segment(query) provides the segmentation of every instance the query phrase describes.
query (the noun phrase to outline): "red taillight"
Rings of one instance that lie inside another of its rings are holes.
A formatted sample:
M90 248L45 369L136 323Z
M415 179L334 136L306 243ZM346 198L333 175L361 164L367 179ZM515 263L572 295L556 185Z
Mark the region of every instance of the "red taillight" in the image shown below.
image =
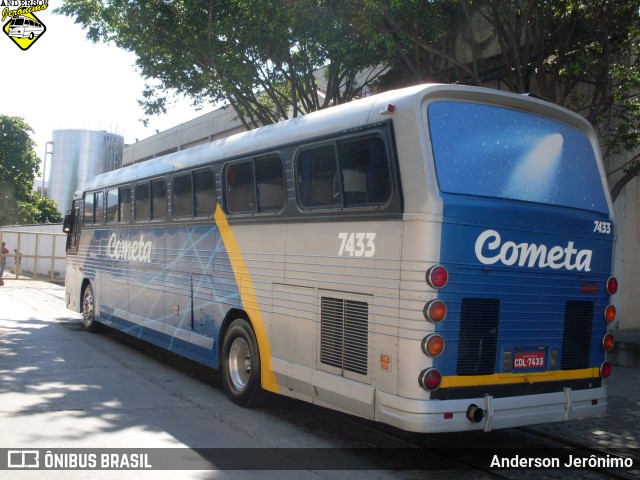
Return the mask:
M605 320L607 323L611 323L615 320L616 316L616 309L613 305L609 304L605 309L604 314Z
M611 375L612 371L612 366L610 362L609 361L605 361L601 364L600 369L600 377L604 379L608 378Z
M437 369L433 368L423 370L420 374L419 379L419 383L420 387L428 391L432 391L438 389L441 383L442 377L440 373Z
M605 351L609 351L613 348L614 344L614 338L612 334L607 332L603 338L602 343L603 348Z
M426 276L426 280L429 285L433 288L442 288L447 285L448 279L448 272L444 266L437 265L432 267L427 271Z
M427 303L423 309L423 313L426 319L434 323L438 323L445 319L447 312L447 308L445 303L439 300L433 300Z
M431 334L423 339L422 344L422 349L425 354L431 357L435 357L440 355L444 351L445 345L444 339L441 335L435 334Z
M606 290L609 295L614 295L618 290L618 283L617 279L613 276L612 276L607 280L606 285Z

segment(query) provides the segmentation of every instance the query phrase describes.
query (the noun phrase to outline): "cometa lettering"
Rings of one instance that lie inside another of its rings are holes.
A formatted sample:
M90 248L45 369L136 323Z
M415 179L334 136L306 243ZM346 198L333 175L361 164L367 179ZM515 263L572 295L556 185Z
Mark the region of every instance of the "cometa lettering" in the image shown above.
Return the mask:
M587 249L579 250L575 248L574 242L569 241L565 247L561 246L549 247L543 244L539 245L526 243L517 244L511 240L503 243L500 234L494 230L486 230L479 235L475 244L475 255L482 264L489 265L500 263L509 266L548 268L573 270L591 272L592 251Z
M109 258L117 260L126 260L136 262L147 263L151 263L151 253L153 245L151 241L144 241L144 235L140 235L140 239L132 241L118 239L115 233L112 233L109 239L107 254Z

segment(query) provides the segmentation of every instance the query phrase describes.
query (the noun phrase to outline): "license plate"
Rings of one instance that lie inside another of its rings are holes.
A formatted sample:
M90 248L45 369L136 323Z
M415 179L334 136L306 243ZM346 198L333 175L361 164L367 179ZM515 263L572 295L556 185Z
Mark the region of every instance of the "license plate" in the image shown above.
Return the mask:
M545 364L545 352L525 352L521 353L515 353L514 355L513 366L514 370L521 369L532 369L543 368Z

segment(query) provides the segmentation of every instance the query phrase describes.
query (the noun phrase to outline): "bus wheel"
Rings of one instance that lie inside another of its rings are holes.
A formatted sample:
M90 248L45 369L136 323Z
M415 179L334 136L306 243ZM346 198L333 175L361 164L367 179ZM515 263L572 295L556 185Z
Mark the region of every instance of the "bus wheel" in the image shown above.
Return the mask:
M243 407L257 406L263 404L266 399L267 393L262 390L261 383L261 367L258 347L255 335L249 323L242 318L234 319L225 334L222 346L221 373L225 394L235 403Z
M83 293L82 306L82 316L85 329L90 332L94 333L99 331L101 325L97 322L95 318L94 303L94 298L91 284L88 284Z

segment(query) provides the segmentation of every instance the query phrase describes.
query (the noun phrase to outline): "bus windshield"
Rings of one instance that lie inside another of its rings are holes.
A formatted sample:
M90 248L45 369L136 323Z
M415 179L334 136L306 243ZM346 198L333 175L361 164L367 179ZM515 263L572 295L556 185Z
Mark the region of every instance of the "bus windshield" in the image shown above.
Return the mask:
M16 26L20 26L24 24L24 19L20 18L16 18L18 19L13 19L13 22L12 20L11 25Z
M609 210L592 144L584 133L565 124L537 115L507 108L481 104L449 101L438 101L428 105L429 126L440 190L446 193L463 194L518 200L576 208L608 214Z

